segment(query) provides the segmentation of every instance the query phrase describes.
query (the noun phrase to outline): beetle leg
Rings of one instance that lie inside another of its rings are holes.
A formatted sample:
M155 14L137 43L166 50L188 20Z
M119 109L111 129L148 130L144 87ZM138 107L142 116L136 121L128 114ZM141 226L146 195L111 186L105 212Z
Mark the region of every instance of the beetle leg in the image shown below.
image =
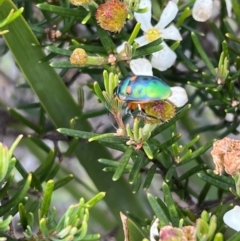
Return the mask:
M132 109L131 109L127 106L125 110L125 114L131 117L132 118L134 118L132 111Z

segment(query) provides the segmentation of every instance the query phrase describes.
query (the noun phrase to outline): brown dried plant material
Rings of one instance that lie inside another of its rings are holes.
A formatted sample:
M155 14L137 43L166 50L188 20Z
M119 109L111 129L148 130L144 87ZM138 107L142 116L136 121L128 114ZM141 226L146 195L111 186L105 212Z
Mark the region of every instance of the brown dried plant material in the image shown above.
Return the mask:
M193 226L184 226L182 229L184 236L185 237L187 241L195 241L196 239L196 228Z
M160 238L159 236L159 241L187 241L187 240L184 235L182 229L170 226L165 226L162 228L161 229L159 234Z
M213 149L211 152L212 157L215 164L215 168L214 172L217 174L221 175L224 169L230 175L235 175L240 168L240 140L234 140L226 137L221 140L217 140L213 145Z

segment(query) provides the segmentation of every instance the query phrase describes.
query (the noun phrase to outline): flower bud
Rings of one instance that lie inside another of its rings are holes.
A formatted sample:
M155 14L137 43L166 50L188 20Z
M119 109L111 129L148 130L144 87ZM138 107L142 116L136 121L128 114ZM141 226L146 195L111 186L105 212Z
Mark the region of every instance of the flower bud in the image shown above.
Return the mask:
M89 65L93 65L98 66L102 65L107 64L109 63L109 59L107 57L99 56L91 56L87 55L87 54L84 49L78 48L76 48L73 52L70 57L70 61L72 65L82 66Z
M128 14L127 8L126 4L123 3L118 0L112 0L98 6L95 16L99 25L104 29L113 32L120 32L124 25Z
M80 48L76 48L73 52L70 57L70 61L72 65L76 65L83 66L87 63L88 57L88 56L85 51L85 50Z

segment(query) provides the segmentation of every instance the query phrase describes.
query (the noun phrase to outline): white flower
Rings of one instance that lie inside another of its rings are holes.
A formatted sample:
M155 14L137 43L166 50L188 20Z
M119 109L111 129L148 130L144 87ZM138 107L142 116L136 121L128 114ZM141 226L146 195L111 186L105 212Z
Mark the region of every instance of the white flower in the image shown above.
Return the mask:
M136 75L142 75L149 76L153 76L152 68L151 64L147 59L143 58L137 58L139 59L134 59L130 61L130 67L132 72ZM172 95L166 99L173 103L176 107L181 107L185 105L188 101L188 97L186 92L184 88L175 86L177 87L171 87Z
M159 237L159 232L158 227L159 221L158 217L154 222L150 228L150 241L154 241L158 240L154 238Z
M213 0L196 0L196 2L195 2L192 10L192 14L193 18L197 21L203 22L207 20L211 17L213 5ZM228 15L230 18L232 14L231 12L232 8L232 4L231 0L225 0L228 14Z
M240 230L240 206L235 206L233 209L225 213L225 215L223 217L224 223L230 227L231 228L237 231L238 233Z
M137 22L141 23L141 28L144 33L144 35L135 39L135 40L141 47L159 38L179 41L183 40L178 30L173 24L169 25L173 20L177 14L178 10L177 6L174 2L170 1L168 3L164 9L158 22L155 26L152 26L151 21L151 11L152 5L150 0L141 0L140 4L140 8L148 8L148 11L144 13L134 13L135 19L136 17ZM161 44L163 47L163 49L152 54L152 66L158 70L163 71L171 67L174 63L176 59L176 53L168 47L164 40ZM116 49L119 53L123 48L123 44Z

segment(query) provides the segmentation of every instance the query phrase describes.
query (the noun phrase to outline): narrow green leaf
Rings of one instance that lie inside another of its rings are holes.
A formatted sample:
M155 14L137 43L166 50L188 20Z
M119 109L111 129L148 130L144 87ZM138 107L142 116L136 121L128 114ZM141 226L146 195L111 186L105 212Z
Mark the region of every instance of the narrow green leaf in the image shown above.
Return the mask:
M181 27L181 26L184 22L186 19L187 18L191 15L191 9L188 7L186 7L183 11L179 18L178 19L176 25L178 28Z
M49 231L50 231L47 226L47 219L45 218L41 218L39 222L39 227L44 236L47 237L49 236Z
M168 185L165 183L162 184L162 188L164 195L164 200L167 205L169 211L170 219L171 222L174 227L178 227L179 223L179 218L175 204L171 194L171 192Z
M172 164L168 169L168 170L165 176L165 181L168 182L172 179L172 175L173 176L175 172L176 166Z
M51 149L50 152L49 152L47 157L46 160L43 161L42 165L39 166L34 172L37 176L40 175L44 174L46 171L50 171L49 169L51 165L52 166L51 162L52 163L54 159L56 154L54 149Z
M45 48L51 52L64 56L71 56L72 52L71 50L67 50L62 48L59 48L55 46L49 45L51 46L48 46Z
M130 184L134 183L139 173L141 168L142 168L142 163L143 165L144 158L143 154L139 154L135 161L133 166L132 167L131 172L129 176L129 179L128 180Z
M134 195L135 194L139 191L139 190L141 186L141 177L142 177L140 173L139 173L135 179L134 182L134 186L132 191Z
M5 180L6 182L2 188L0 190L0 200L2 200L5 196L11 187L13 183L15 174L14 173L13 171L9 176L7 180Z
M105 173L106 172L115 173L117 169L117 167L106 167L102 169ZM132 172L131 171L131 169L126 167L123 173L124 174Z
M33 175L29 174L22 188L6 203L1 206L0 207L0 216L2 216L6 213L12 208L14 207L18 207L18 205L22 200L25 196L30 187L30 185L32 180L32 176Z
M180 176L178 180L181 181L187 179L193 175L201 171L202 170L206 169L206 165L198 165L188 170L181 176Z
M149 159L153 159L153 157L154 157L151 149L147 142L146 141L143 145L143 149Z
M75 137L84 139L88 139L98 135L99 134L89 132L76 130L72 129L62 128L60 128L56 130L58 131L58 132L65 135Z
M102 91L98 83L98 82L95 81L93 86L94 88L94 90L96 94L100 100L104 105L107 105L108 104L105 99L102 93Z
M158 148L160 152L165 150L173 144L178 140L180 139L181 135L179 132L178 134L176 134L171 138L165 142L158 146Z
M216 76L216 72L214 67L209 59L208 55L206 53L203 49L201 44L198 38L195 33L192 32L191 35L193 42L201 58L204 62L209 70L213 76Z
M205 183L205 184L200 193L198 199L198 205L200 206L205 199L207 195L210 188L211 188L211 184L209 183Z
M197 151L192 152L192 153L190 157L183 158L180 163L180 165L190 161L194 159L207 151L213 144L216 140L214 139L209 141L206 144L196 150Z
M181 148L181 152L183 152L187 150L191 147L198 141L200 136L198 135L196 135L191 141L184 145L182 149Z
M40 148L47 153L49 153L51 150L49 146L44 142L40 139L34 136L28 135L28 139L30 140L35 144L36 144L37 147Z
M32 179L31 188L34 188L40 192L44 191L43 190L42 186L40 181L35 174L36 173L32 173Z
M98 160L99 162L108 166L114 167L118 167L119 166L119 162L108 159L104 159L102 158ZM128 164L127 163L126 168L131 170L133 166L132 164Z
M52 5L49 4L45 2L46 3L41 3L36 5L39 9L53 13L55 13L60 16L71 18L72 17L78 17L82 19L87 15L87 11L85 10L80 10L76 8L68 8L60 6Z
M89 234L85 235L85 237L80 241L95 241L100 240L101 236L100 234Z
M40 210L40 218L46 217L47 219L48 215L48 214L50 206L52 195L54 188L54 182L53 180L49 180L46 185L44 192L44 194L41 207Z
M79 68L81 67L77 65L73 65L69 62L71 61L54 61L50 63L50 66L54 68L64 69ZM42 62L44 62L43 60Z
M64 155L68 157L71 156L77 147L79 143L79 139L75 137L74 139L73 137L73 139L69 145L68 149L67 150L64 154Z
M149 55L155 52L159 51L163 49L163 46L162 45L158 45L149 47L145 47L148 45L145 45L145 46L137 48L133 55L133 58L137 58L141 57L145 55Z
M72 174L69 174L69 175L55 182L54 189L55 190L56 190L64 186L70 182L74 177Z
M207 173L202 172L197 175L203 180L221 189L228 191L229 189L229 184L227 184L221 181L215 179L206 174Z
M132 147L128 147L120 161L120 163L118 167L117 168L117 169L112 178L113 181L117 181L122 175L124 171L126 166L128 163L133 151Z
M15 166L19 173L22 175L23 179L27 179L26 178L28 175L28 173L22 165L20 161L17 159L16 160L16 166Z
M147 196L149 202L154 212L159 220L160 226L163 227L168 225L169 223L170 222L165 214L165 213L159 205L157 201L152 195L148 193Z
M40 134L42 130L36 125L32 123L34 122L30 121L27 119L22 115L15 110L10 108L8 108L8 112L17 120L24 124L25 125L39 134Z
M145 181L143 185L143 189L145 190L149 188L153 179L154 175L156 171L156 166L157 165L153 164L148 171L147 174Z
M240 239L240 232L235 232L234 235L233 235L228 239L226 240L229 241L239 241Z
M106 193L104 192L100 192L87 202L86 202L84 206L88 208L89 209L93 207L100 201L105 197Z
M21 202L18 206L19 213L21 226L23 227L23 230L26 230L28 223L26 211L24 206Z
M236 18L238 25L240 25L240 11L239 4L238 0L231 0L232 4L232 8Z
M128 41L129 44L132 44L136 38L141 28L141 23L137 22L132 32L132 33L129 38Z
M176 52L178 56L182 61L182 62L186 67L195 72L198 72L198 69L196 65L192 63L190 59L187 57L185 55L182 51L182 50L178 48L176 51Z
M89 142L98 140L107 138L111 139L111 137L115 137L117 135L114 133L106 133L92 137L88 139Z
M235 186L235 182L233 178L229 176L220 175L216 175L213 171L214 170L208 169L210 170L206 170L209 176L214 178L218 180L227 184L229 184L233 189Z

